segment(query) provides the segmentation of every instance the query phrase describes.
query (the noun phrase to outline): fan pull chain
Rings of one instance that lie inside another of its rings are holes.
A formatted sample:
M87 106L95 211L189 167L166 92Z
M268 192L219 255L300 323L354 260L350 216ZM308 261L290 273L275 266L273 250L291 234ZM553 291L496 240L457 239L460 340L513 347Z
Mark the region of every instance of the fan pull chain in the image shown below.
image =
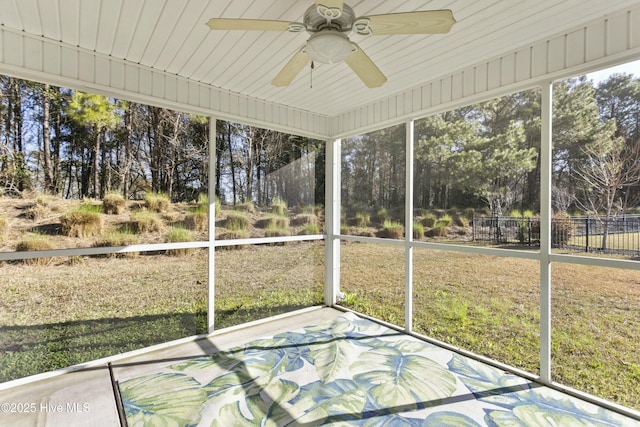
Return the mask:
M314 68L314 63L315 62L311 61L310 68L310 87L312 90L313 86L313 71L315 67Z

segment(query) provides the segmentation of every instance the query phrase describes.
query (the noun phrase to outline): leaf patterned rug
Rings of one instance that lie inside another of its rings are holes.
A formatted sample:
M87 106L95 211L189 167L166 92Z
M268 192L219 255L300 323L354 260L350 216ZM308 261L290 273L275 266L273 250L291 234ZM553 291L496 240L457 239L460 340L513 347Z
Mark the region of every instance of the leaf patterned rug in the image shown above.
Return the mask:
M348 313L334 320L250 342L243 346L173 364L152 374L134 378L118 383L128 426L314 426L318 425L393 426L613 426L640 424L618 414L581 401L497 369Z

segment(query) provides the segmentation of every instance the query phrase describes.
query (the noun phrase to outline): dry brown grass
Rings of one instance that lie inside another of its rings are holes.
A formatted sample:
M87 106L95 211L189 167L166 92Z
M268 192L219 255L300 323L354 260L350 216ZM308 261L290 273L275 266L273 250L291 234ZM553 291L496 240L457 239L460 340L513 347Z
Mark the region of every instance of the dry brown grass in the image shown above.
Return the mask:
M146 210L141 210L132 213L130 219L130 225L133 231L137 233L145 233L162 232L165 226L163 220L157 213Z
M276 228L285 229L289 227L289 218L275 215L270 215L262 218L256 221L256 227L267 229L270 228Z
M126 202L124 198L120 194L114 193L106 194L102 201L102 206L104 214L113 215L119 215L123 213L126 209Z
M60 219L63 234L69 237L76 237L81 238L98 235L102 233L104 224L104 221L101 214L94 212L78 210L69 212L61 216Z
M16 245L16 251L22 252L31 251L38 251L54 249L54 246L48 237L36 234L31 234L23 237ZM30 258L19 261L19 263L27 265L47 265L52 261L51 258Z
M149 210L160 213L166 212L170 208L171 202L167 194L159 193L148 193L145 197L145 205Z
M187 214L186 214L184 222L186 228L202 232L206 231L208 226L208 212L192 212Z
M6 215L0 215L0 242L2 242L7 239L9 232L9 223L8 219Z
M292 220L291 223L294 226L302 226L308 224L312 224L319 225L319 221L318 217L314 214L309 214L304 213L296 215Z

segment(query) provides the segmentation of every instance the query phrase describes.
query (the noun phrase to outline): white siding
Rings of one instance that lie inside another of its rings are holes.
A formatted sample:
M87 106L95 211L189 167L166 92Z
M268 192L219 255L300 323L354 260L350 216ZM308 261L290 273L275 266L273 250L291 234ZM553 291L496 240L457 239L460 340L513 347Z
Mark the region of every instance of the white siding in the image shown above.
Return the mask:
M212 115L256 125L313 137L324 138L328 135L329 117L223 90L136 64L46 39L6 29L0 29L0 72L82 90L91 90L136 101L208 115Z
M640 58L640 6L594 21L587 25L532 44L441 78L420 85L402 94L405 98L402 108L397 108L397 95L374 101L368 104L383 113L371 115L364 107L335 116L332 121L331 135L336 137L365 132L392 124L496 96L535 85L544 80L557 79L585 72L591 67L601 67Z

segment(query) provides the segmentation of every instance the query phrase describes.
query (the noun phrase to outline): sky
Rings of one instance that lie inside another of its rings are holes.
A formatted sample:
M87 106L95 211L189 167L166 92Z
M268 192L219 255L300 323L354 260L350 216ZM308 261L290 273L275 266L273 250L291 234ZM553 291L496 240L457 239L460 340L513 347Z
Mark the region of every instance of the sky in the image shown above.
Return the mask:
M587 74L587 78L592 80L597 83L608 78L611 74L618 73L623 73L632 74L636 77L640 77L640 60L638 60L613 67L604 69L596 72Z

